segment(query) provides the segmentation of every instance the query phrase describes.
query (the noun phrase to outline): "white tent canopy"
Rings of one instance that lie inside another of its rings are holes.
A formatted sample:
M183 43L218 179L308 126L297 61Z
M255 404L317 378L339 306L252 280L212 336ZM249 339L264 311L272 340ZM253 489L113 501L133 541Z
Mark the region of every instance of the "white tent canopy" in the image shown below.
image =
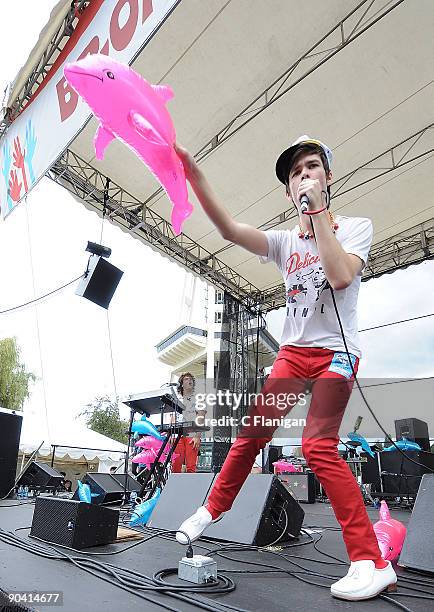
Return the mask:
M296 225L293 212L273 171L278 154L303 132L324 140L334 152L334 210L341 215L369 217L374 222L374 246L403 232L412 233L412 228L433 218L433 210L423 194L432 192L434 129L425 129L433 123L431 58L434 9L432 1L404 2L387 14L393 3L382 0L366 4L348 17L361 2L354 0L303 3L280 1L269 2L209 2L182 1L154 38L147 45L132 66L153 83L168 83L177 95L168 105L176 126L179 140L194 153L206 149L201 165L225 205L236 219L260 227L288 228ZM95 159L93 139L98 123L93 118L71 144L69 149L166 220L170 220L171 205L164 193L153 196L159 185L138 158L119 141L111 143L102 162ZM258 266L255 257L239 247L231 246L217 233L193 196L196 211L185 224L186 235L259 290L266 291L282 281L275 266ZM293 75L271 88L271 84L293 65ZM253 100L269 87L268 102L277 93L276 100L267 106L265 99ZM341 47L339 22L349 42ZM110 217L126 229L120 215ZM311 57L301 58L313 47ZM351 40L352 30L361 35ZM286 95L278 95L291 86ZM214 138L216 144L206 146Z
M176 97L167 104L175 124L179 141L194 153L224 204L236 219L265 229L294 227L294 214L274 173L275 159L300 134L307 133L326 142L335 154L332 208L339 214L372 218L374 226L374 245L365 276L376 276L433 255L434 233L433 208L425 195L432 192L434 143L431 66L434 7L432 0L332 0L312 2L264 1L182 0L142 47L132 66L152 83L171 85ZM171 203L139 159L119 140L111 143L102 162L95 159L93 140L98 122L92 118L72 141L49 174L88 206L101 212L105 176L112 181L106 218L206 279L242 297L259 291L271 307L281 305L268 300L282 280L273 266L258 266L253 256L223 240L192 197L197 209L184 226L185 235L175 239L165 222L170 220ZM22 84L70 3L60 1L36 44L37 52L20 71L8 103L12 106ZM85 44L79 40L70 56L77 57ZM98 26L99 14L95 15L94 26Z
M42 446L38 453L41 456L50 456L53 449L52 445L56 445L55 456L58 459L70 458L75 459L85 458L87 461L98 460L103 463L109 461L117 463L124 458L124 454L127 446L98 433L75 421L67 421L63 418L59 420L51 420L48 427L45 420L35 413L25 411L24 415L20 443L20 451L25 454L29 454L38 448L43 441Z

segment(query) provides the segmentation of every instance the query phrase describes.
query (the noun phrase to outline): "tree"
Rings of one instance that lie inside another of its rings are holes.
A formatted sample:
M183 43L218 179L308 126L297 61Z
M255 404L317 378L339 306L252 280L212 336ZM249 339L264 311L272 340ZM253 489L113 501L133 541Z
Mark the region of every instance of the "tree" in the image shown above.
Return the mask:
M94 431L125 444L128 442L128 432L129 422L121 419L117 402L112 400L107 396L102 396L94 399L91 403L87 404L86 409L79 415L85 417L87 426Z
M20 351L15 337L0 340L0 406L14 410L22 410L24 402L30 395L30 383L36 381L36 376L32 373L26 370L25 366L20 359Z

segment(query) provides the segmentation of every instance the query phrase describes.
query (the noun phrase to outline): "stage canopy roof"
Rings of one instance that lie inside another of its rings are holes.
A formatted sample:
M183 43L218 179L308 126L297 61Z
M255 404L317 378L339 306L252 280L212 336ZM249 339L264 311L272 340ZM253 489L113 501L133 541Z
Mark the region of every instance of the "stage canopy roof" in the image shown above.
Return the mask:
M370 278L434 256L434 180L433 52L434 10L433 0L333 0L309 2L230 0L153 1L154 10L164 3L166 12L128 60L150 83L171 85L176 97L167 104L177 130L178 141L195 154L220 199L236 219L263 228L290 228L296 224L295 216L274 173L275 159L298 136L305 133L327 142L334 154L332 208L339 215L371 217L375 228L374 244L364 278ZM224 241L203 213L193 194L194 213L184 226L185 233L176 238L170 226L171 203L142 162L118 140L109 144L103 161L96 161L93 140L98 123L92 117L61 149L48 174L88 206L102 214L104 189L109 178L105 217L160 252L247 303L261 303L265 310L285 303L280 274L274 266L258 266L256 257ZM62 37L51 61L69 44L67 56L75 60L83 50L87 28L77 37L88 11L97 9L98 2L79 2L84 11L79 21L68 0L57 5L30 58L17 77L8 104L10 118L18 104L25 108L22 116L31 111L38 80L23 98L24 85L39 71L39 83L46 79L37 60L67 18L78 39ZM143 12L151 2L109 2L112 23L115 15L120 31L136 9ZM101 15L97 10L88 27L96 26ZM44 134L39 134L40 146L44 146ZM12 129L5 122L5 136Z

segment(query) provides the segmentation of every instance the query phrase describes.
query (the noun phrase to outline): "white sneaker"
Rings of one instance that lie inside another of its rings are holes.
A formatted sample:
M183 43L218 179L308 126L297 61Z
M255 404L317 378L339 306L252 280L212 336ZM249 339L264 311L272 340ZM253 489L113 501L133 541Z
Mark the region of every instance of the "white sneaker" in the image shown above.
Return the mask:
M183 545L187 545L188 541L186 537L182 532L186 532L192 542L198 539L209 525L221 519L221 516L214 520L213 521L212 516L205 506L200 506L194 515L184 521L179 528L176 534L176 540Z
M385 590L392 591L396 590L397 577L390 562L384 569L376 569L374 561L370 560L360 560L362 561L351 562L350 568L346 576L335 583L331 585L331 594L337 598L353 601L363 600L375 597Z

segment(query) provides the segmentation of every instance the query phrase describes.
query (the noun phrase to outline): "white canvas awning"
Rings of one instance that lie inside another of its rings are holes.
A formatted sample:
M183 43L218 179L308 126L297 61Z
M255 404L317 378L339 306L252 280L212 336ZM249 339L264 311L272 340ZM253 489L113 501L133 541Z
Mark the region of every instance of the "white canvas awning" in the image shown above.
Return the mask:
M294 213L274 172L276 157L299 135L305 133L327 142L334 154L333 210L341 215L371 217L374 225L374 245L366 275L381 274L434 255L434 208L426 196L433 191L434 120L432 71L434 12L433 0L333 0L309 2L226 0L181 0L143 45L132 66L152 83L171 85L176 95L168 104L180 141L196 156L222 202L236 219L265 229L294 227ZM220 273L243 292L270 291L282 281L275 266L257 266L255 256L222 240L192 195L195 211L184 227L185 235L175 240L163 223L170 220L171 204L143 163L120 141L112 141L102 162L95 159L93 140L98 123L92 118L70 143L67 151L53 167L50 176L67 188L87 206L101 213L105 176L111 180L110 199L106 218L207 280L218 284ZM41 34L40 45L57 22L54 17ZM79 40L70 59L78 56L83 46ZM19 78L32 67L29 61ZM98 13L92 25L97 28ZM59 11L68 3L59 3Z
M77 459L84 458L89 461L93 460L117 462L123 458L127 446L96 432L75 421L68 421L64 418L57 420L51 419L48 429L44 418L40 414L24 413L23 423L19 448L22 453L29 454L38 448L42 441L43 445L38 454L42 456L48 456L52 454L52 445L56 445L55 454L56 459L65 458Z

